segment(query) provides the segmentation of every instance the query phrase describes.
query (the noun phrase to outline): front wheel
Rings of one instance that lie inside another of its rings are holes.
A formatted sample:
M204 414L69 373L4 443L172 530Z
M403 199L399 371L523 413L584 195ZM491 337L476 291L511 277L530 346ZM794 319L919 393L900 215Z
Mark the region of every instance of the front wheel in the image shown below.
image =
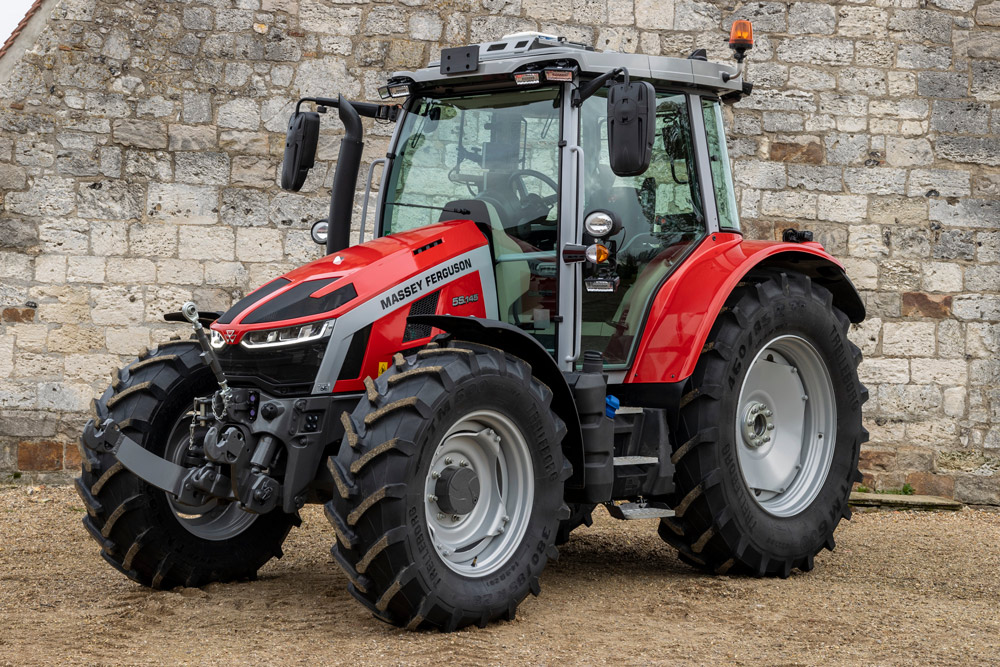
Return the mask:
M409 628L430 627L449 631L474 623L482 626L497 618L513 618L517 606L529 592L539 593L538 578L548 559L556 556L555 540L560 520L570 515L563 501L563 483L571 470L560 449L566 426L550 409L551 391L532 377L528 364L497 349L466 343L453 343L445 347L432 346L407 359L398 354L394 366L375 381L367 380L367 395L351 415L344 414L345 437L338 455L328 461L338 492L325 508L337 538L331 553L350 578L349 591L382 620Z
M80 443L83 470L75 486L88 511L82 524L101 546L104 560L140 585L168 589L177 586L198 586L215 581L252 579L267 560L282 556L281 545L299 516L275 511L265 515L248 514L233 503L212 500L199 507L180 504L173 496L147 483L129 471L109 453L95 453ZM137 361L118 372L111 387L95 403L95 418L99 423L110 416L124 433L150 452L183 466L203 465L205 461L189 448L191 434L195 436L195 445L200 445L202 430L190 431L192 405L195 398L210 395L219 388L213 375L200 358L200 347L192 340L170 342L141 355Z
M856 374L862 354L847 338L848 318L833 305L831 293L801 274L768 272L749 280L735 290L713 328L683 398L674 453L676 493L675 518L661 520L659 534L678 549L683 561L715 572L737 571L786 577L792 569L811 570L816 552L834 547L833 533L842 518L850 518L848 499L853 482L861 480L857 467L860 447L868 435L862 425L862 405L868 397Z

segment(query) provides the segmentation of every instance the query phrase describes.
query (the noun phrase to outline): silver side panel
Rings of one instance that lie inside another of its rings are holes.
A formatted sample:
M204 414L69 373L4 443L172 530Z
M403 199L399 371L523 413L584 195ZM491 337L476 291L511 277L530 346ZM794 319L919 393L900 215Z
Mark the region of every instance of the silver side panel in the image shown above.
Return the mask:
M312 390L312 394L326 394L330 393L344 363L351 339L355 333L389 313L408 306L456 279L478 272L482 288L482 296L488 319L498 319L498 309L495 278L489 248L485 245L440 263L411 278L406 284L421 280L422 287L406 298L395 301L390 308L383 308L382 300L390 297L400 289L401 285L397 284L354 308L336 320L325 354ZM445 281L431 284L427 277L438 270L467 260L470 266Z

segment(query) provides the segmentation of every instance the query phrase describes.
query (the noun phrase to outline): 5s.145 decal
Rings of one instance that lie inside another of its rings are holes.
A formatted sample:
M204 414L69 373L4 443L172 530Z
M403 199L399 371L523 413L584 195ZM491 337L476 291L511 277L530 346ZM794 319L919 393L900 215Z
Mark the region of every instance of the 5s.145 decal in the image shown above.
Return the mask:
M457 296L452 299L452 306L455 307L459 306L478 302L481 296L477 293L469 295L465 296Z

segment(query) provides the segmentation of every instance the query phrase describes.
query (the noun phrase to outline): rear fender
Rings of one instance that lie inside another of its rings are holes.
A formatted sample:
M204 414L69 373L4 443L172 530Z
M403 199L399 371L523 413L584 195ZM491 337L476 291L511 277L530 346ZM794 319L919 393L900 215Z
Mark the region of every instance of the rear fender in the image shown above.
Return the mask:
M865 307L854 285L846 275L842 264L823 249L819 243L797 243L746 241L738 234L718 233L707 238L660 288L652 303L633 363L626 375L624 383L681 382L692 374L712 326L730 294L748 274L763 268L780 269L802 273L832 292L834 305L845 313L852 322L861 322L865 316Z
M583 438L576 406L571 389L563 373L547 350L534 338L520 329L504 322L482 318L444 315L416 315L408 317L408 321L430 325L447 332L458 339L495 347L523 360L531 366L533 376L550 388L553 394L551 408L566 424L567 432L562 444L564 453L573 467L574 475L567 482L567 486L579 485L582 481L583 461Z

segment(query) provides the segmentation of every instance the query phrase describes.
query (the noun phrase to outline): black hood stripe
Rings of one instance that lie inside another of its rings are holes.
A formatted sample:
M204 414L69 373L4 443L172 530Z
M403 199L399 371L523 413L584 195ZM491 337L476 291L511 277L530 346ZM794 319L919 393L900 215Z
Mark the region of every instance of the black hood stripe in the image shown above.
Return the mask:
M353 284L349 284L321 297L309 296L327 286L340 278L323 280L313 280L298 285L280 294L250 313L242 320L241 324L254 324L295 319L319 314L331 311L347 303L358 296Z
M258 302L278 290L288 285L291 281L285 278L277 278L254 291L240 300L222 315L217 321L220 324L226 324L230 323L241 313L253 304Z

